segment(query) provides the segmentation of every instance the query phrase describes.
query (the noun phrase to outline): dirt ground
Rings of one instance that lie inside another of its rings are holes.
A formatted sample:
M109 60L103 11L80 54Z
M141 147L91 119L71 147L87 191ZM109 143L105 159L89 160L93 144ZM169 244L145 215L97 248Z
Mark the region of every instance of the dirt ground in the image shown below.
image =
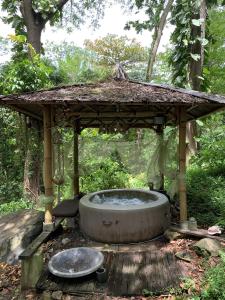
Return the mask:
M192 250L191 246L196 240L182 238L177 240L169 242L164 245L164 248L175 253L182 251L183 252L187 252L192 258L191 262L182 261L182 265L186 277L191 279L189 283L185 282L181 282L177 289L167 294L153 297L151 296L147 297L142 295L133 297L110 297L106 295L88 295L84 296L64 295L60 296L60 292L52 295L53 299L50 292L44 292L43 294L39 294L31 290L21 293L20 286L21 269L20 264L14 265L8 265L4 263L0 263L0 300L46 300L50 299L73 300L123 300L127 299L134 300L148 300L152 299L159 300L166 299L168 300L183 299L187 298L193 291L198 292L200 288L205 269L218 263L218 258L212 258L207 259L197 256L195 252ZM90 245L91 241L87 239L76 229L70 230L59 230L56 235L52 237L52 239L43 245L43 250L46 263L52 255L60 250L72 247L78 245ZM138 248L147 246L144 244L137 244ZM63 245L63 240L67 239L67 245ZM176 294L181 294L182 296L176 296Z

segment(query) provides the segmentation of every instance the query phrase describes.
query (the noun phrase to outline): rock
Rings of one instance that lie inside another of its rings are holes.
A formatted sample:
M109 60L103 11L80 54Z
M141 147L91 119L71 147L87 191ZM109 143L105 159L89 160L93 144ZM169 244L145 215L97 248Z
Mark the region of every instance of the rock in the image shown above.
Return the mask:
M165 238L169 240L170 241L172 241L178 239L183 238L183 234L181 233L176 232L169 229L167 229L164 233Z
M61 300L63 295L63 292L61 291L54 291L51 296L53 298L51 299L57 300Z
M203 256L211 255L212 256L218 256L220 251L222 250L222 246L219 241L209 238L203 238L192 246L196 253Z
M65 245L69 243L70 242L72 241L68 238L64 238L63 240L62 238L62 244Z
M16 263L20 254L32 241L42 230L43 223L44 217L44 213L34 210L23 210L18 212L6 215L0 217L0 233L1 231L0 240L0 261L5 262L11 264Z
M211 235L221 234L222 232L221 233L221 228L218 226L216 225L208 228L208 234Z
M194 258L192 254L191 253L191 252L184 251L180 251L180 252L175 253L175 256L179 259L183 260L187 262L191 262Z
M51 299L51 294L49 292L45 291L44 291L42 295L41 300L51 300L52 298Z

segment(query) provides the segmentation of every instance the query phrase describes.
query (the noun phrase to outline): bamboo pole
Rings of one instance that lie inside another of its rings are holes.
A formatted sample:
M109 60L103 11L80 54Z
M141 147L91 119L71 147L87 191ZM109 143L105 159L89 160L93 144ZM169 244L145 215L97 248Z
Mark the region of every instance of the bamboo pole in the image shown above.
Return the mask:
M186 185L185 177L186 169L186 109L182 106L179 110L179 162L179 185L178 189L179 193L180 211L180 222L188 221L187 220L187 206Z
M46 105L43 109L43 113L44 133L44 178L45 196L47 197L51 197L53 196L53 192L52 171L52 146L51 125L51 107ZM45 205L45 224L51 224L52 222L52 203L49 203Z
M74 128L74 153L73 157L74 163L74 179L73 184L74 192L74 196L79 195L80 192L79 187L79 147L78 134L76 128Z
M159 151L158 164L160 177L160 181L159 188L160 190L164 190L164 131L162 127L158 134L159 142Z

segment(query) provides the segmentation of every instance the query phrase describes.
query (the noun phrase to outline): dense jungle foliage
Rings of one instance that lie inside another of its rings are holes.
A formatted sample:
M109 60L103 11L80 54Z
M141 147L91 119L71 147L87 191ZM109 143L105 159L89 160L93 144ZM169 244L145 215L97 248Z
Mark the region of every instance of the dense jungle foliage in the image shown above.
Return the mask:
M152 34L150 48L145 48L135 40L110 34L94 41L86 40L82 49L73 43L54 44L49 42L42 44L41 34L47 23L51 26L65 27L69 30L83 23L87 20L96 26L100 21L104 13L104 8L112 2L99 0L89 1L36 1L16 1L2 0L0 4L5 16L1 18L15 30L15 34L6 39L0 37L0 55L12 54L6 62L2 59L0 65L0 95L32 91L66 84L89 83L111 79L114 75L116 64L122 66L130 79L141 81L150 80L155 83L165 83L225 95L225 0L200 1L196 0L157 1L147 0L127 0L119 1L130 10L145 13L146 19L129 21L125 28L129 30L132 26L138 33L145 30ZM147 188L153 183L157 186L159 176L157 164L159 141L155 132L146 129L132 130L124 132L117 131L113 133L102 132L101 129L84 129L79 136L79 167L81 192L86 193L107 188ZM0 111L0 215L26 208L44 209L43 194L43 138L42 125L30 118L1 106ZM225 112L220 112L197 121L197 134L195 139L198 144L198 151L190 158L186 175L189 216L195 217L199 225L206 227L217 224L225 229ZM73 198L72 182L73 178L73 133L71 129L53 128L54 177L64 179L63 185L54 190L57 199ZM225 256L221 252L221 259L217 265L208 269L203 279L201 291L191 290L193 279L187 277L186 286L190 293L187 299L198 300L225 300ZM178 165L177 160L177 128L164 128L165 186L173 204L178 207L177 184ZM157 54L162 32L168 22L174 28L168 48Z
M3 55L12 47L12 56L10 61L0 64L0 94L5 94L30 91L42 88L47 88L60 84L68 84L99 81L113 77L115 61L121 63L131 79L145 80L148 50L135 41L127 38L110 35L94 42L86 41L84 48L80 48L71 43L65 43L61 45L49 43L44 45L44 54L38 55L22 33L7 40L1 38L0 50ZM82 193L106 188L129 187L148 187L149 182L148 171L154 157L154 148L157 143L155 134L147 130L131 130L125 133L107 134L96 129L83 131L79 137L80 145L80 182ZM203 119L198 122L198 138L199 150L196 156L192 157L187 172L189 215L197 218L199 224L206 225L219 224L225 226L225 142L224 113L219 113ZM25 177L31 178L35 171L35 163L39 163L42 169L41 141L35 132L41 132L32 121L17 113L1 107L0 112L0 159L0 214L26 207L40 206L39 200L24 191ZM208 16L209 20L208 26L207 57L204 68L204 80L207 81L208 90L216 93L225 94L224 41L225 26L224 21L224 10L220 8L210 8ZM171 64L171 59L174 49L168 48L163 52L158 54L154 67L153 76L153 81L159 83L171 83L174 76ZM61 192L61 197L72 197L71 185L72 177L70 168L72 156L72 133L65 130L62 133L64 148L65 163L68 167L64 175L66 179ZM166 183L169 191L171 183L169 177ZM43 190L42 175L40 179L41 185L39 189ZM31 159L36 156L40 156L36 162ZM28 156L28 171L23 169L27 163ZM177 150L170 148L167 152Z

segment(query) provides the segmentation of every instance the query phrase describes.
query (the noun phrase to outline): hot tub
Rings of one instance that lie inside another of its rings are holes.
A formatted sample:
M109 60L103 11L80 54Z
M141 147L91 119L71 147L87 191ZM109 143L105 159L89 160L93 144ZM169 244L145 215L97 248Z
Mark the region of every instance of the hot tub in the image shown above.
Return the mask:
M118 243L135 242L148 240L161 234L168 228L170 221L170 207L169 202L166 196L158 192L135 189L116 189L112 190L105 190L89 194L81 198L79 206L80 216L80 226L82 231L91 238L97 241L113 243Z

